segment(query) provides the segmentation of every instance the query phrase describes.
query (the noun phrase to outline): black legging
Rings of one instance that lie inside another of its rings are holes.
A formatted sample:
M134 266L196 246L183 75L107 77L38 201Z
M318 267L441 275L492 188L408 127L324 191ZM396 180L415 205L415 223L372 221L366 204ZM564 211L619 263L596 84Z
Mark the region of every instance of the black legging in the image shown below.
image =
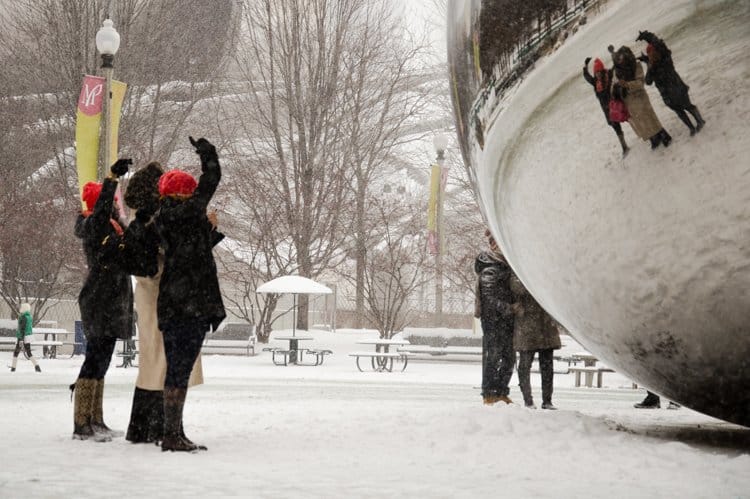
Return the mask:
M167 369L165 381L165 387L182 388L187 388L191 371L200 351L206 333L210 326L206 321L202 320L194 321L177 321L164 324L162 333L167 363Z
M551 402L553 386L553 349L545 349L536 351L519 351L518 377L522 393L530 395L530 372L535 353L538 352L540 373L542 380L542 393L544 402Z
M111 362L112 355L118 338L114 337L104 337L102 338L87 338L87 342L85 355L85 359L79 373L79 378L100 380L104 378Z
M18 339L13 353L13 357L18 357L21 351L24 350L27 358L32 358L32 354L29 342L27 343L23 342L25 341Z

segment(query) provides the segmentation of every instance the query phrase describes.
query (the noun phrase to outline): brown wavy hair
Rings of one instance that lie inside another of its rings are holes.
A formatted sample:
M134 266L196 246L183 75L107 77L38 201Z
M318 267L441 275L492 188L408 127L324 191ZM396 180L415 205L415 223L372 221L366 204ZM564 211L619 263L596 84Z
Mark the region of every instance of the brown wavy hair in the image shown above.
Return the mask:
M151 162L143 168L135 172L129 180L127 188L124 197L124 201L129 208L137 210L147 208L155 209L158 205L159 199L158 184L159 178L163 175L164 171L159 162Z

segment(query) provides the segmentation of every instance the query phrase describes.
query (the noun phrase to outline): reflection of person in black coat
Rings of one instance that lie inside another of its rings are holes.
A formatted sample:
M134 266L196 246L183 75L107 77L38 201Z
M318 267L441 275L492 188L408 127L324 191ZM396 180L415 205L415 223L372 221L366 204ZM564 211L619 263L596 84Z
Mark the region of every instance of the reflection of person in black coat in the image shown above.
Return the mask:
M689 93L689 86L684 82L676 71L671 55L671 52L663 40L652 33L643 30L635 41L643 40L648 42L647 55L642 55L638 59L647 63L648 69L645 78L645 84L655 84L665 104L676 113L683 123L689 128L691 136L701 130L705 123L696 106L690 100ZM696 121L695 127L687 115L686 111L690 113Z
M182 416L190 372L198 355L206 333L210 329L215 330L226 316L220 292L215 261L211 251L220 235L207 215L207 206L218 186L221 176L221 171L215 147L204 138L194 141L191 136L191 141L201 159L202 173L198 182L185 172L173 170L162 175L159 181L159 190L162 200L156 222L165 254L164 268L160 283L157 307L158 323L163 335L167 365L164 393L164 412L165 424L162 450L193 451L205 448L182 437Z
M88 268L88 274L78 299L84 333L87 341L85 358L76 381L71 387L75 392L74 413L74 438L106 441L123 433L109 429L103 420L103 398L104 378L108 369L117 339L130 339L133 331L133 310L132 289L123 252L123 224L114 205L117 178L125 174L132 161L128 159L120 159L112 166L110 176L101 183L89 182L84 186L82 197L88 208L77 217L74 234L82 240Z
M509 383L512 376L516 357L513 345L514 319L513 295L510 286L512 271L488 230L486 234L489 239L490 251L480 253L475 262L475 271L478 277L475 306L475 317L480 318L483 332L482 379L482 394L485 404L493 404L500 401L508 404L513 402L509 397Z
M623 130L620 123L611 121L609 117L609 104L611 96L611 91L613 70L605 68L603 62L598 58L594 60L593 68L594 72L593 77L588 70L588 65L591 59L587 56L583 70L583 76L587 82L594 87L595 94L598 99L608 125L614 129L622 148L623 157L628 154L629 148L625 142Z

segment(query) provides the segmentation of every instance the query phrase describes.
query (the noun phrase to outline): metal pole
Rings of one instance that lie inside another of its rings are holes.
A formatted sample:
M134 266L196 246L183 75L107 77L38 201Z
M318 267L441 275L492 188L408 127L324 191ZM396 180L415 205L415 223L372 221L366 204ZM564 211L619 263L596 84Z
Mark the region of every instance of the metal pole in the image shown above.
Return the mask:
M113 66L114 56L110 54L102 54L102 67L105 78L105 93L103 101L104 113L104 150L101 156L103 159L99 166L99 180L103 179L107 176L109 167L113 161L110 156L111 142L111 110L112 86Z
M435 258L436 271L435 278L435 326L439 327L443 325L443 266L442 255L444 250L443 219L444 177L444 155L442 150L438 150L437 159L437 163L440 169L440 183L437 196L436 230L437 234L437 250Z

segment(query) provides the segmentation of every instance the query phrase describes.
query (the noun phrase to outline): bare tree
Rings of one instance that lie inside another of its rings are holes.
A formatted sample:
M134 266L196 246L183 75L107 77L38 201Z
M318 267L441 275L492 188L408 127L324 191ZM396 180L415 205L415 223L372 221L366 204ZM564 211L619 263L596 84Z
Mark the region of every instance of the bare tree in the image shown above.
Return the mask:
M377 228L377 242L371 249L365 271L365 294L367 305L367 317L377 328L382 338L390 338L407 324L414 309L407 306L408 301L416 290L423 284L425 279L423 270L427 256L424 248L426 243L423 226L423 199L411 199L402 192L398 199L387 197L383 199L373 199L371 205L373 209L369 220L371 225Z

